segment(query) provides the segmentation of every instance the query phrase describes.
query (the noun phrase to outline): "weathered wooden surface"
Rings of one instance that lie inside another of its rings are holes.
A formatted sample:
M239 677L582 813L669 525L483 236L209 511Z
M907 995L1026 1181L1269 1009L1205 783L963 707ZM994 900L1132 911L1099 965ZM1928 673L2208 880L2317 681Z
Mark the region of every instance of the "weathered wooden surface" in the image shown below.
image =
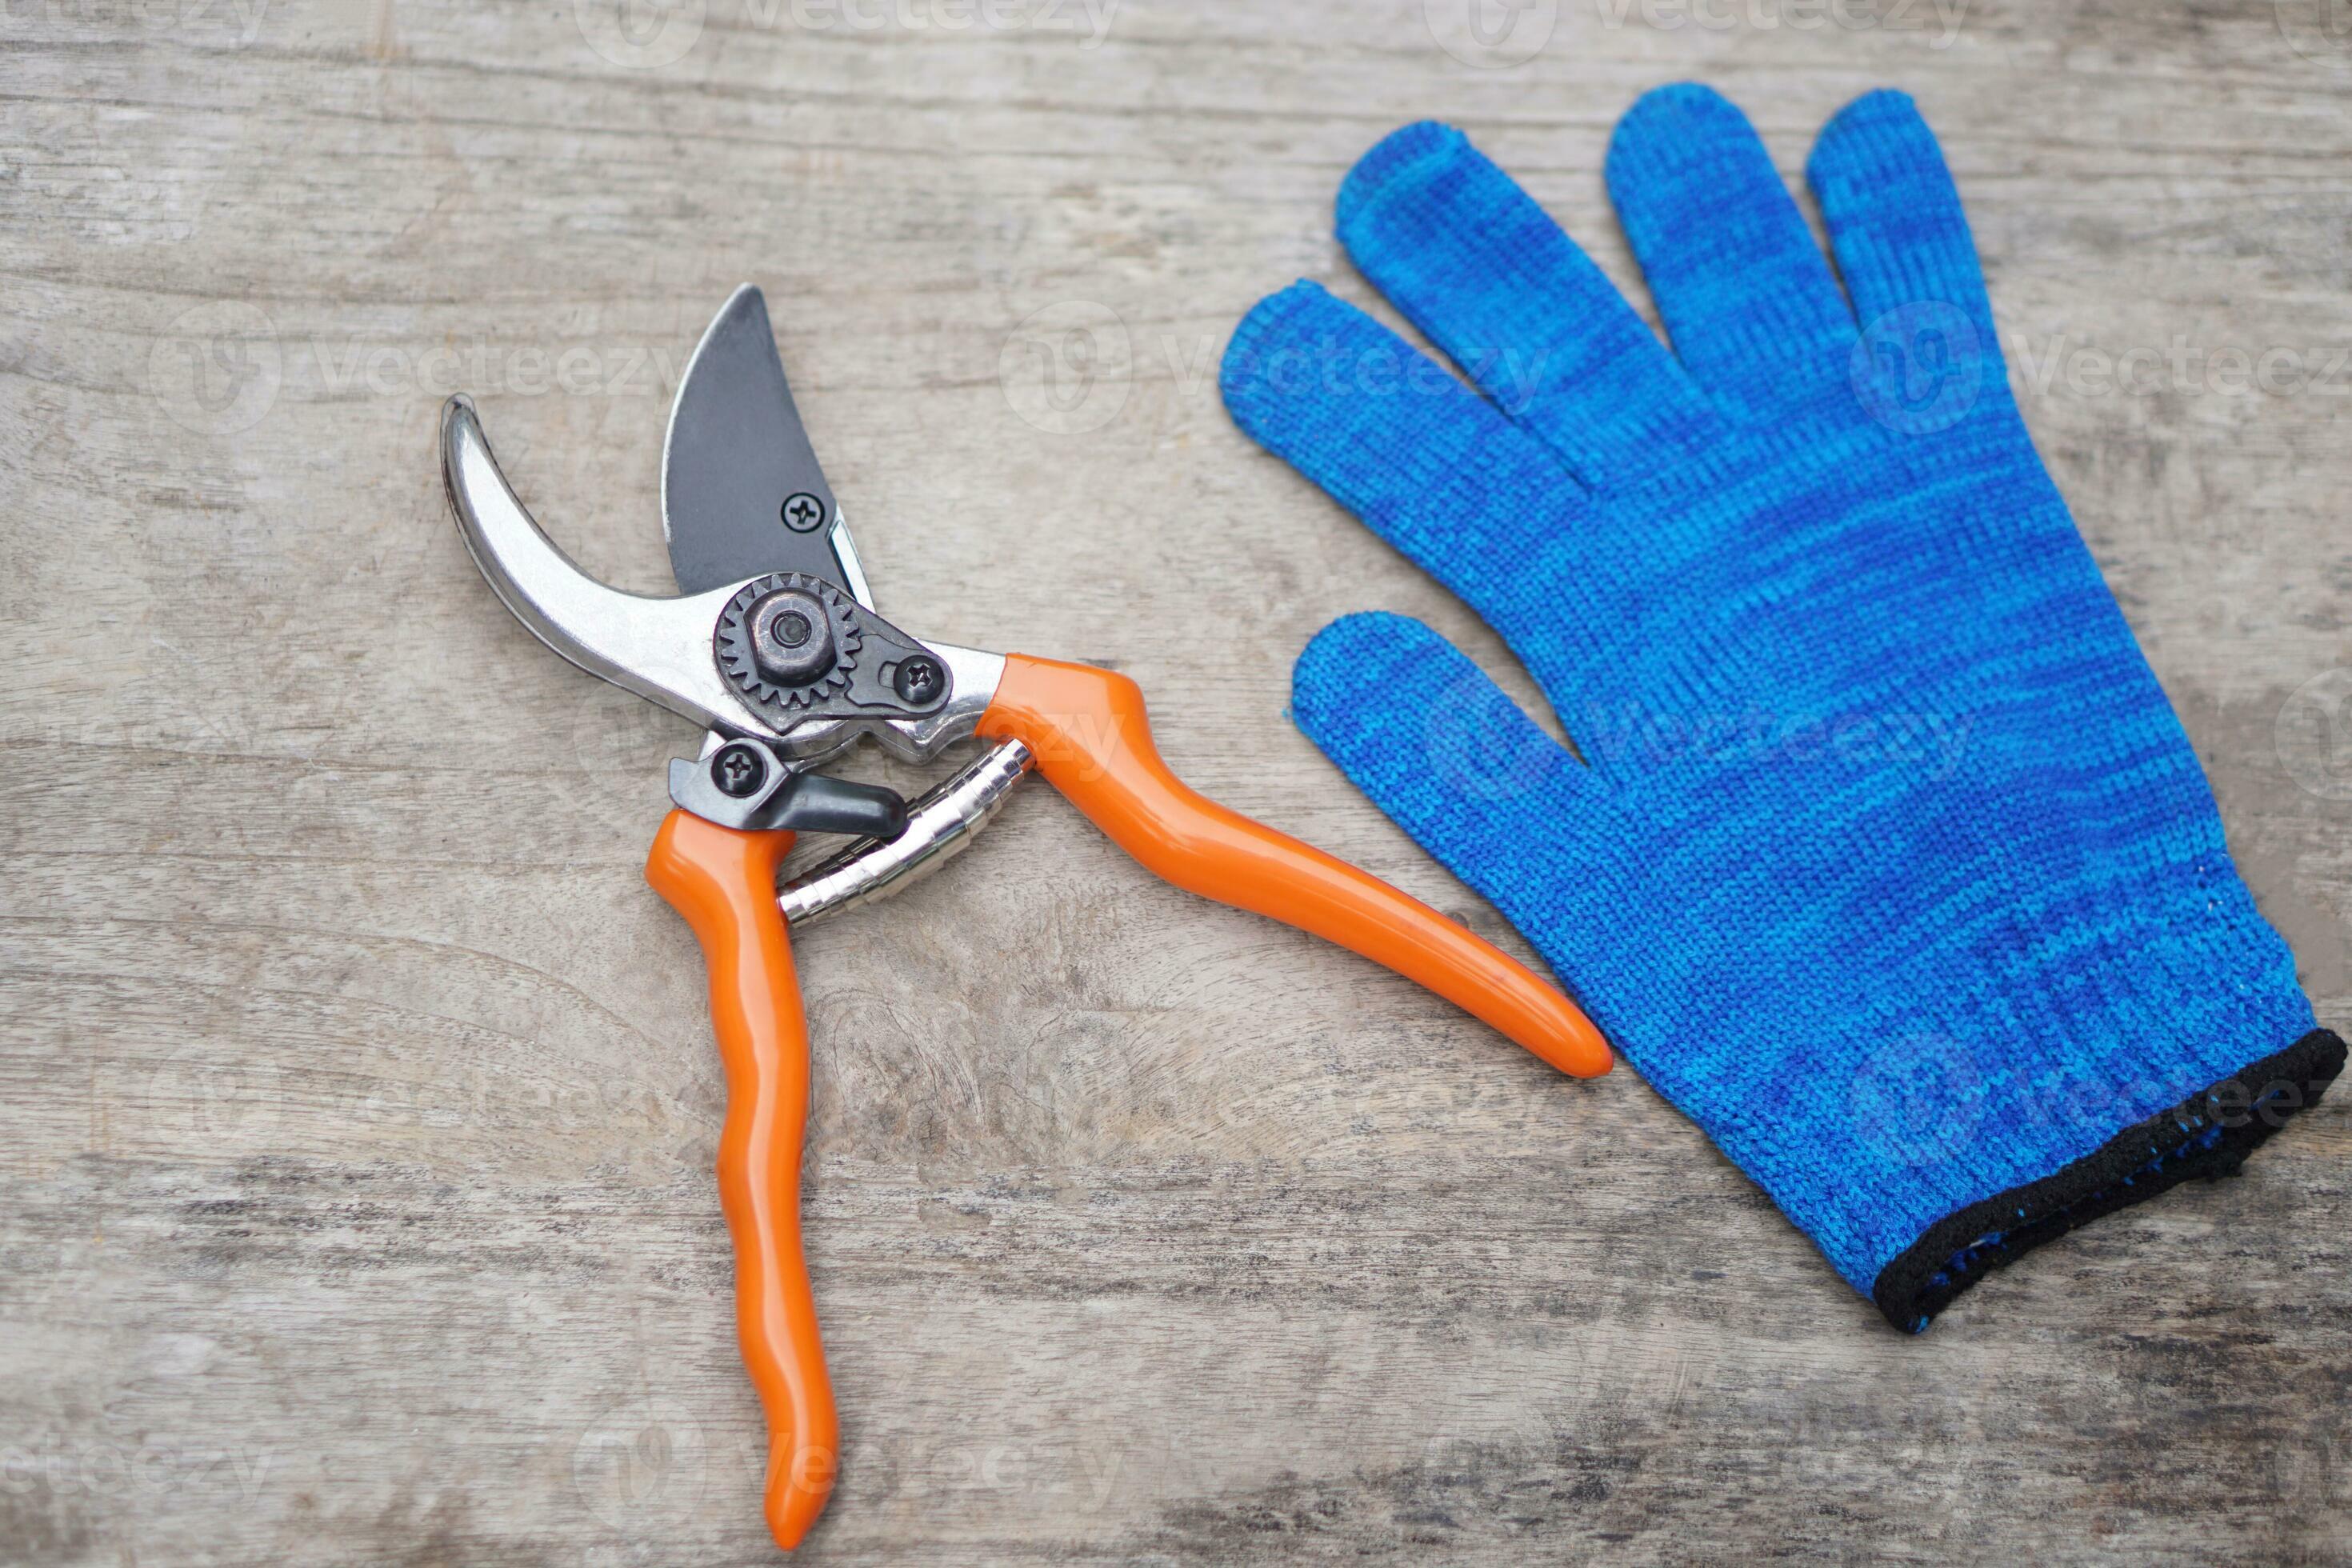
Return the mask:
M1630 282L1598 171L1610 123L1644 87L1696 75L1742 101L1792 174L1826 115L1881 82L1918 93L1969 196L2004 329L2057 372L2027 415L2211 772L2244 866L2331 1025L2352 1023L2352 782L2310 721L2350 693L2352 51L2314 1L1985 0L1909 26L1761 26L1759 10L1563 0L1532 58L1474 66L1439 47L1420 2L1201 5L1002 5L991 28L923 4L713 1L674 60L678 34L611 32L612 4L55 0L8 6L1 37L0 735L0 1561L28 1563L763 1563L758 1417L737 1359L711 1159L722 1105L696 951L637 873L684 726L547 657L486 593L446 520L431 452L439 397L471 387L521 489L583 562L632 587L666 584L654 500L661 417L683 353L734 282L765 284L805 411L889 615L942 638L1114 662L1153 692L1166 752L1196 783L1516 942L1343 784L1282 718L1289 658L1328 616L1368 605L1408 610L1509 668L1469 615L1231 428L1213 385L1224 332L1257 295L1305 273L1364 294L1326 234L1335 181L1378 133L1419 114L1464 123ZM1477 1558L2344 1561L2352 1556L2352 1139L2341 1106L2284 1136L2242 1179L2113 1218L1987 1284L1921 1342L1897 1338L1704 1142L1630 1074L1573 1086L1428 996L1307 939L1159 887L1034 785L968 858L897 903L812 930L799 943L817 1052L808 1228L849 1454L812 1562ZM2074 350L2172 349L2295 354L2305 381L2238 394L2069 374ZM1026 342L1085 322L1113 348L1093 384L1042 387Z

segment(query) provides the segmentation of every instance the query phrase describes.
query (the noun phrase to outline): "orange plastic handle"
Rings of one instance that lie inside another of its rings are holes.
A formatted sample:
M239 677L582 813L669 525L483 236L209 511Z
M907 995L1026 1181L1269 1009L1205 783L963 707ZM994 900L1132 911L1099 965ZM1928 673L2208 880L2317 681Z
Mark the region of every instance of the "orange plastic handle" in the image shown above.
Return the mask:
M714 1026L727 1079L728 1108L718 1150L718 1185L736 1258L739 1333L745 1362L765 1412L771 1442L763 1511L778 1544L788 1552L796 1546L823 1510L837 1470L838 1426L800 1237L799 1174L810 1084L807 1031L775 882L793 834L730 830L674 808L657 833L646 867L646 879L690 924L705 953Z
M1601 1034L1567 997L1467 930L1363 871L1232 812L1189 789L1169 771L1152 744L1140 689L1127 677L1093 668L1013 655L978 731L982 736L1018 738L1035 753L1039 771L1109 837L1153 873L1189 891L1283 921L1349 949L1452 1001L1552 1065L1579 1078L1605 1074L1613 1059Z

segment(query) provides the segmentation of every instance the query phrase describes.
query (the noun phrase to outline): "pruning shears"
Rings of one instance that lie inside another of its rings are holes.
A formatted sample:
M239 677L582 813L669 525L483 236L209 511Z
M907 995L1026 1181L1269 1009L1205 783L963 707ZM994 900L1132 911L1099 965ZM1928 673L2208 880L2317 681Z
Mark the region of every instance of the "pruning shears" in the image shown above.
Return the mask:
M507 607L545 645L574 664L704 726L699 755L670 763L671 810L656 833L645 874L689 924L702 947L730 1100L717 1153L719 1192L736 1258L740 1342L771 1433L764 1512L780 1546L794 1548L823 1508L837 1468L837 1426L799 1232L799 1177L810 1073L806 1029L788 939L789 927L893 890L962 847L1033 769L1145 867L1179 887L1334 941L1450 999L1556 1067L1581 1078L1607 1071L1612 1057L1599 1032L1563 994L1459 925L1363 872L1205 799L1177 781L1154 751L1139 688L1125 676L1088 666L964 648L915 637L879 616L845 522L796 413L761 291L747 283L719 311L685 371L667 430L660 504L678 596L636 596L594 582L550 542L503 476L468 398L452 397L440 420L441 465L449 504L473 560ZM994 745L919 799L818 773L816 766L867 737L912 763L976 736ZM778 873L797 833L847 835L845 848L780 888Z

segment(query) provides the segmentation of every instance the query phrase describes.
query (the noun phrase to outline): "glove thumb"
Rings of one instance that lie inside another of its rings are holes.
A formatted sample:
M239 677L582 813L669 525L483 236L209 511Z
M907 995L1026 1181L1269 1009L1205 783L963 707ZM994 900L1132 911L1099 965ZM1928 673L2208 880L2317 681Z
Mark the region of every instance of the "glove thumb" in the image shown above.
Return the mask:
M1439 635L1417 621L1391 614L1366 612L1335 620L1312 640L1294 666L1292 715L1301 731L1400 826L1535 942L1564 984L1574 982L1540 934L1584 930L1583 906L1593 895L1594 860L1605 861L1629 844L1606 782L1543 732L1483 671Z

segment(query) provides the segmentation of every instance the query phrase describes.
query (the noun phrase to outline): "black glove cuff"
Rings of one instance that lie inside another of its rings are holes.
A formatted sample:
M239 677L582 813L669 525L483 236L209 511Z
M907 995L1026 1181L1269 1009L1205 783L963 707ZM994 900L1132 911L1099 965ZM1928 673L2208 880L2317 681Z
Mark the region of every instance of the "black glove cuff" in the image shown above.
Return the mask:
M2147 1200L2189 1178L2233 1175L2250 1153L2297 1112L2315 1106L2346 1064L2347 1047L2333 1032L2317 1028L2290 1046L2185 1099L2174 1108L2124 1130L2098 1149L2048 1175L1971 1205L1937 1222L1880 1272L1872 1297L1891 1323L1910 1333L1923 1331L1945 1305L1989 1274L2090 1220Z

